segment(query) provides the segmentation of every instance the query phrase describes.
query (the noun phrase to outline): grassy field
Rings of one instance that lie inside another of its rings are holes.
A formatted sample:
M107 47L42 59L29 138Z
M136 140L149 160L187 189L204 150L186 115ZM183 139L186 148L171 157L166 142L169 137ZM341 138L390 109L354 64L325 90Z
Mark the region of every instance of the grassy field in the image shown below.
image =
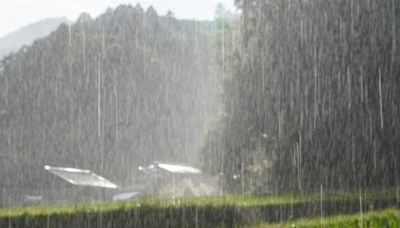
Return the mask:
M122 209L136 208L142 206L172 207L190 206L194 205L199 206L217 206L224 205L247 206L289 204L316 201L321 201L321 193L283 193L285 194L266 194L257 196L243 195L245 196L237 195L211 196L197 197L182 197L177 199L152 197L143 197L130 201L119 201L100 203L84 203L57 205L27 207L15 208L0 208L0 217L20 216L21 215L45 215L53 213L73 213L79 211L106 211ZM328 191L322 193L322 201L349 200L358 200L361 196L363 200L382 199L388 199L399 198L398 188L389 188L387 189L371 189L359 192L339 191Z
M311 217L318 215L321 202L321 192L317 193L302 193L268 194L256 196L244 195L232 195L200 197L184 197L175 199L151 197L143 197L130 201L95 203L82 203L62 205L55 205L15 208L0 208L0 226L6 224L18 224L10 227L36 227L31 224L37 224L36 228L42 226L44 222L55 225L52 227L62 227L70 221L76 221L77 225L81 221L86 221L93 226L93 222L105 218L112 219L111 225L106 227L112 227L116 224L134 223L133 227L139 227L145 225L153 226L154 216L159 220L170 220L170 227L182 224L198 225L199 220L208 220L202 225L213 225L230 226L237 223L246 224L257 222L263 222L285 221L295 218ZM364 191L347 192L343 191L322 191L322 202L327 216L342 213L356 213L359 208L359 201L363 201L365 211L374 210L377 203L385 201L386 203L376 207L377 209L398 206L399 193L397 188L371 189ZM398 210L391 209L381 212L365 213L364 220L366 225L369 220L375 223L387 217L388 224L396 220L391 219L398 217ZM282 223L281 226L290 226L294 225L306 227L313 225L320 226L321 218L300 220L294 222ZM327 217L322 220L325 225L335 224L339 221L346 219L352 224L360 218L355 216ZM186 216L188 220L182 221L181 216ZM142 219L138 224L135 219ZM341 208L348 211L341 212ZM261 223L260 227L267 226ZM349 227L346 225L338 227Z
M378 228L385 227L396 228L400 227L400 209L390 208L389 209L377 211L369 212L365 214L360 213L351 215L342 215L320 218L308 218L292 221L286 221L281 223L269 224L262 224L254 225L254 227L260 227L258 228L267 227L322 227L334 227L332 228L341 227L374 227Z

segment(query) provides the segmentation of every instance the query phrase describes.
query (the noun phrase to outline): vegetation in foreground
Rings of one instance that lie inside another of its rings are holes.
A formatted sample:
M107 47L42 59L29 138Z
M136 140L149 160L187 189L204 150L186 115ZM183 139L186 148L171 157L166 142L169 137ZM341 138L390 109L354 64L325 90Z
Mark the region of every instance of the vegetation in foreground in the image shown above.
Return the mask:
M321 225L324 227L394 227L400 227L400 209L390 208L385 210L369 212L365 214L360 213L351 215L343 215L321 218L310 218L302 219L294 221L287 221L277 224L259 224L258 227L321 227Z
M257 196L245 195L204 196L200 197L182 197L174 199L170 198L146 197L142 197L136 200L128 201L118 201L99 203L83 203L59 205L45 205L28 207L14 208L0 208L0 217L13 217L25 215L30 215L34 216L39 215L59 214L83 212L97 212L136 208L143 206L158 207L162 208L169 207L196 206L211 206L215 207L226 206L252 206L275 205L280 205L321 201L321 193L286 193L282 194L266 194ZM390 188L386 189L372 189L361 191L327 191L322 193L322 201L352 201L361 199L365 201L372 200L395 199L399 197L398 188Z

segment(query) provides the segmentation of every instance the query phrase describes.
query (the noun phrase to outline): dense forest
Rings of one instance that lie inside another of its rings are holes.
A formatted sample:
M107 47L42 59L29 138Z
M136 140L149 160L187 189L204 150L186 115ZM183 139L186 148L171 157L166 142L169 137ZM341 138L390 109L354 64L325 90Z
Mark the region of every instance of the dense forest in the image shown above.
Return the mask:
M400 51L400 0L343 0L335 1L303 0L299 1L281 0L239 0L235 3L242 11L240 26L223 26L227 30L225 40L226 45L233 43L233 50L223 55L224 61L223 96L224 112L209 132L203 148L203 160L206 168L223 177L224 187L228 190L251 192L302 190L326 188L357 189L367 186L388 186L399 185L400 111L399 95Z
M43 168L47 165L90 169L122 186L132 184L139 165L148 165L155 161L188 162L199 165L196 150L207 125L209 117L217 109L217 84L213 76L209 37L212 26L211 22L184 21L175 19L171 13L160 17L152 7L144 11L139 5L135 7L122 5L114 10L110 9L95 19L84 13L71 27L63 23L54 33L2 59L0 73L0 167L2 196L9 199L18 194L38 194L48 188L59 192L60 181L53 181Z

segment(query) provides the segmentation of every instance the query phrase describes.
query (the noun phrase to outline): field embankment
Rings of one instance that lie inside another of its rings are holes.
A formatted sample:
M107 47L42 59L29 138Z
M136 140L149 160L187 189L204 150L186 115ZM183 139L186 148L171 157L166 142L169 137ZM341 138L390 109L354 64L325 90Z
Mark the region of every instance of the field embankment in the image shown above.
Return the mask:
M323 201L319 194L297 194L250 196L200 197L194 198L182 198L174 200L168 199L143 198L133 201L92 204L83 204L22 208L0 209L0 227L208 227L213 227L217 226L230 227L237 225L250 225L263 223L272 224L284 224L299 220L299 224L304 224L318 219L307 219L317 217L320 221L321 216L326 219L327 224L332 224L340 219L330 219L331 216L346 214L357 214L352 217L349 215L350 223L355 223L361 213L366 214L366 219L371 218L371 222L379 224L386 224L385 222L400 221L395 219L385 220L383 212L375 220L375 212L370 217L368 212L393 208L400 206L395 191L374 191L359 193L326 192L323 196ZM389 216L395 215L398 217L398 210L392 209L393 213Z

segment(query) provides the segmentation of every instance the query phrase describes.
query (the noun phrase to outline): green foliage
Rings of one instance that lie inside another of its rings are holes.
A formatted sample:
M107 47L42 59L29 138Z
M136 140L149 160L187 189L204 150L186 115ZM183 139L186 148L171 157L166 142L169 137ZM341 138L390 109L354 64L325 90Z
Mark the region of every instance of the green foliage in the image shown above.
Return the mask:
M318 1L269 0L265 1L235 1L242 11L240 27L240 38L231 42L237 51L230 53L230 64L226 79L223 83L224 93L223 97L225 117L216 134L221 135L218 146L219 153L215 157L225 154L223 171L227 188L242 192L275 191L291 189L296 190L327 188L361 188L365 186L390 186L399 185L399 169L400 159L397 152L399 146L400 126L398 115L400 109L397 92L400 88L398 48L400 44L399 2L390 0ZM211 159L216 170L222 167L218 159ZM233 174L241 174L241 179L239 184L232 179Z
M302 193L296 192L291 193L271 194L265 194L257 196L251 195L231 195L227 194L222 196L181 197L175 199L150 196L145 196L133 201L119 201L100 203L81 203L43 206L27 207L5 208L0 208L0 217L10 217L26 215L44 215L56 213L62 214L66 213L68 214L83 211L89 212L104 211L109 211L123 209L135 208L146 205L160 207L201 206L208 206L235 205L239 206L260 205L280 205L307 202L320 202L320 197L319 193L311 192L306 192ZM357 201L361 195L365 201L375 200L396 199L396 189L370 189L361 193L356 191L348 191L332 190L324 193L323 200L328 202L333 201Z
M254 227L319 227L330 227L334 228L345 227L367 227L378 228L382 227L395 228L400 226L400 210L396 209L386 209L386 210L370 212L366 213L361 216L361 214L349 215L344 215L322 218L314 218L297 220L295 221L283 222L279 224L263 224L257 225Z
M51 227L62 227L73 224L87 224L87 226L97 226L98 222L106 227L125 226L131 227L156 226L192 226L198 225L219 226L226 226L231 227L235 224L243 225L258 224L262 221L282 221L291 220L279 225L292 224L319 224L319 218L312 219L292 220L293 210L309 212L297 214L303 217L311 217L315 216L312 208L316 207L319 214L320 196L316 193L301 194L297 193L288 194L253 196L248 195L242 196L232 195L205 197L187 197L172 199L163 198L145 197L132 201L128 201L101 203L83 203L71 205L59 205L24 208L7 208L0 209L0 226L6 226L12 224L18 227L42 227L47 225ZM342 206L344 201L349 208L355 207L358 211L358 201L359 193L351 192L332 191L327 193L324 202L333 208L336 201ZM398 224L398 218L398 210L386 210L385 212L367 213L363 214L363 224ZM395 196L395 190L368 190L362 194L366 202L376 200L377 205L381 204L386 198L392 200ZM323 220L326 225L350 221L356 225L360 215L352 216L328 217ZM344 208L338 208L329 212L337 215ZM348 213L356 213L356 210ZM393 218L392 214L397 216Z
M139 5L135 7L124 5L105 13L94 19L83 13L74 25L68 26L64 24L47 37L36 41L32 45L2 60L0 78L1 85L0 94L1 115L0 136L0 171L2 175L0 204L20 204L25 194L32 195L42 195L49 200L63 198L67 191L73 195L72 188L67 189L43 170L44 165L64 166L90 169L122 186L131 185L137 177L137 167L159 160L196 163L197 159L194 152L208 118L214 111L217 97L215 81L209 68L210 60L208 33L210 25L206 22L180 21L170 15L159 17L152 7L145 12Z

